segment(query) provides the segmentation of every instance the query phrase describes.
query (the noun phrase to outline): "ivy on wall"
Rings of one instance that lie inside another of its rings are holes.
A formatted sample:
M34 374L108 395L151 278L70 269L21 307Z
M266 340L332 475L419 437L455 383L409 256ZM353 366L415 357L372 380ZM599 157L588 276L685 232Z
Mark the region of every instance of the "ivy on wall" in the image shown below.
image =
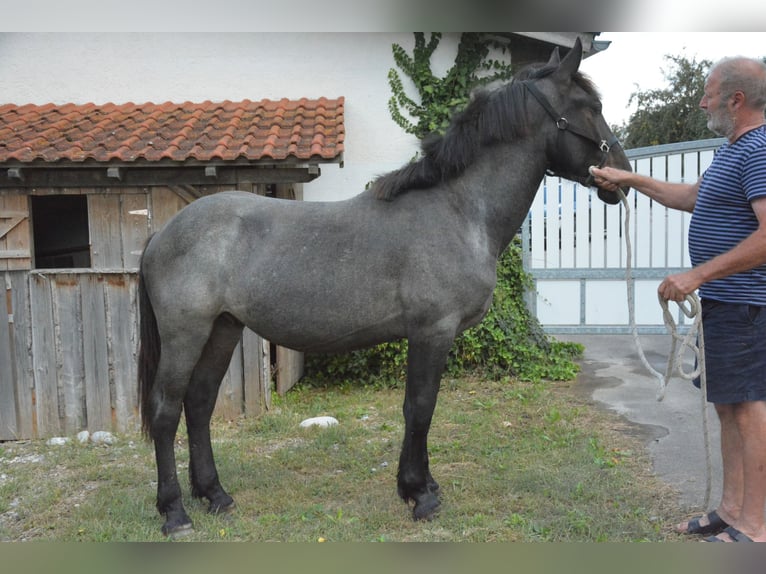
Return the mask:
M452 114L467 104L472 89L495 81L509 79L511 75L511 65L506 46L479 33L463 33L460 39L454 64L441 79L431 71L431 59L439 44L442 37L440 33L432 33L427 42L424 33L415 33L415 45L411 55L397 43L393 45L393 58L400 71L393 68L389 70L388 79L392 94L388 104L389 110L394 121L407 132L421 139L432 133L443 133L449 124ZM417 92L419 102L409 96L404 87L402 74L409 78ZM500 54L500 58L492 58L490 54Z

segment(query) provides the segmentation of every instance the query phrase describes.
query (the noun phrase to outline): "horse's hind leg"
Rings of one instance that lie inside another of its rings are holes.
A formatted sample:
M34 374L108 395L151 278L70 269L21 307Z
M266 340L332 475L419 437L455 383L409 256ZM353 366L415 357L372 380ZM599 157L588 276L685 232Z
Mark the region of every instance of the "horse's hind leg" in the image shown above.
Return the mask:
M224 490L220 484L214 460L210 437L210 420L214 409L219 387L229 365L232 354L241 336L243 325L229 315L221 315L216 321L201 357L194 370L189 388L184 399L184 409L189 439L190 459L190 477L192 488L192 495L197 498L206 498L209 502L209 512L214 513L226 511L233 507L234 501Z
M183 402L194 367L198 361L206 339L205 335L191 335L192 331L187 331L184 336L164 339L155 382L149 396L149 433L154 443L158 477L157 496L157 511L167 519L162 528L163 533L167 535L182 535L191 530L192 523L183 506L180 486L178 481L174 448L176 434L181 414Z

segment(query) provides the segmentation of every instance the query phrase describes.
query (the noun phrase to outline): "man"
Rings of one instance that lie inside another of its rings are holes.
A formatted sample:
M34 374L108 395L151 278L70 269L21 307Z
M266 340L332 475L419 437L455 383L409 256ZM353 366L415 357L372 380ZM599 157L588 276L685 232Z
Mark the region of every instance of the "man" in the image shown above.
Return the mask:
M766 542L764 507L766 500L766 128L764 118L766 103L766 64L757 60L738 57L724 59L713 66L707 77L700 107L706 114L709 128L728 139L698 182L691 184L666 183L646 176L609 168L591 168L597 184L608 189L629 186L670 208L692 212L689 234L689 248L693 269L666 277L657 290L667 300L680 301L698 288L701 297L706 353L706 376L708 400L714 404L721 424L721 448L723 464L723 494L718 507L708 514L677 526L677 531L689 534L719 534L704 539L717 542L750 541Z

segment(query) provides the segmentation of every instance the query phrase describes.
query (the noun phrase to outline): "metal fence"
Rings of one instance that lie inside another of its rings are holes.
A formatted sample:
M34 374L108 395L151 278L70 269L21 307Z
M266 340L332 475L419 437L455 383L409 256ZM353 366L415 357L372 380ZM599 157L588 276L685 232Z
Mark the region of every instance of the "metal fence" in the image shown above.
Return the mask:
M522 239L525 269L532 277L535 286L527 302L548 333L629 333L626 273L625 211L622 205L606 205L588 188L557 177L545 177L522 229ZM632 279L635 291L635 315L639 333L664 333L665 329L656 293L657 287L665 276L689 267L687 236L690 214L668 209L633 190L628 196L631 214L628 232L632 243ZM634 171L671 182L695 182L711 162L715 151L725 140L711 139L627 150ZM678 321L682 326L684 317L679 313Z

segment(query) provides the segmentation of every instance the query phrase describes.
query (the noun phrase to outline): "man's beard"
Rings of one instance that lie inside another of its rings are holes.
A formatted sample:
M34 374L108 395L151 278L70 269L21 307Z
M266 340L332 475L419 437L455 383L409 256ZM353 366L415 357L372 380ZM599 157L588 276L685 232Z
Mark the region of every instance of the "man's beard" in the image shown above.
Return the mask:
M723 111L710 114L708 118L707 125L708 129L709 129L718 135L729 138L734 132L734 119Z

